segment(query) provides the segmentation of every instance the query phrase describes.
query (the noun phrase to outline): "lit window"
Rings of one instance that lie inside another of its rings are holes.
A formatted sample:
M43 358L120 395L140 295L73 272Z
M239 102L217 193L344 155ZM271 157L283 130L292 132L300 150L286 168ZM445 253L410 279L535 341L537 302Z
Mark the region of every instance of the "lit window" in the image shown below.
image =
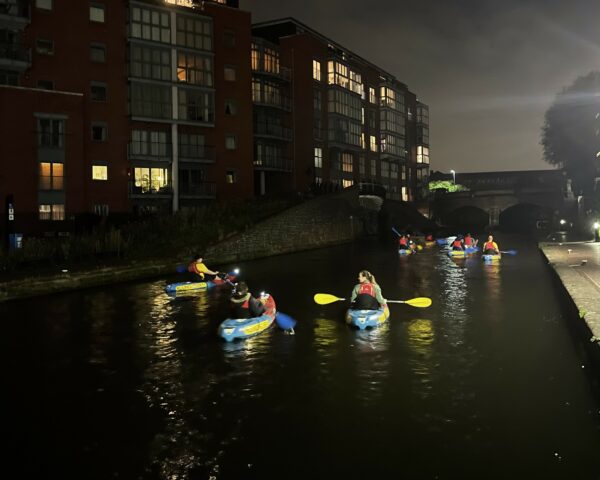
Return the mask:
M93 165L92 168L92 179L95 180L105 181L108 180L107 167L106 165Z
M317 81L321 81L321 64L318 60L313 60L313 79Z
M53 0L36 0L35 3L36 8L42 9L45 10L52 10L53 8Z
M40 204L42 205L39 205L39 219L42 220L50 220L51 218L51 205L44 204Z
M251 67L253 71L257 71L260 70L260 54L258 46L256 44L252 44L251 53Z
M225 66L224 69L224 77L226 81L235 81L236 79L236 71L235 67L231 66Z
M101 23L105 23L105 6L101 4L92 3L90 7L89 15L90 21Z
M318 147L317 147L315 148L314 149L314 167L317 168L322 168L322 148Z
M65 211L64 204L51 204L53 205L45 204L39 204L39 220L46 220L61 221L65 219Z
M61 163L40 162L39 179L39 190L63 190L64 186L64 165Z
M342 183L343 188L351 187L353 184L354 183L353 180L349 179L344 179L343 178Z
M227 150L235 150L237 147L237 137L234 135L226 135L225 140L225 146Z
M376 93L375 88L371 87L369 89L369 99L370 103L377 103L376 97Z
M231 184L235 183L236 179L235 172L230 170L226 172L226 183Z
M94 213L99 216L106 217L108 216L109 212L109 205L105 204L95 204L93 208L94 208Z
M134 193L170 193L169 176L169 170L162 168L143 168L134 168L134 187L135 185Z
M408 201L409 197L408 196L407 188L406 187L402 187L402 200L404 201Z
M342 171L348 173L352 173L353 171L353 158L352 154L348 153L343 153L342 156Z
M376 136L372 136L371 134L370 139L370 150L373 152L377 152L377 141Z

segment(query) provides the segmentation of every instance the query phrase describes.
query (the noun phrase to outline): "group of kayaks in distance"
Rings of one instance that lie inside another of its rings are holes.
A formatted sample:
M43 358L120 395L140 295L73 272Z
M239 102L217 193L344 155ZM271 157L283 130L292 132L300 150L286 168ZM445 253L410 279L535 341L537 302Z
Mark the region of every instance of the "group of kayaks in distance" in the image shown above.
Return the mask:
M251 294L247 284L242 281L236 282L239 275L239 269L226 273L210 270L204 263L202 255L196 254L187 266L181 265L177 267L177 271L190 277L187 281L168 284L164 289L169 295L190 294L205 291L218 286L229 286L233 287L230 299L230 317L223 321L218 328L218 335L228 342L253 336L265 331L275 323L287 333L292 334L297 321L277 310L275 299L269 293L261 292L256 298ZM388 320L390 313L388 303L403 303L415 307L425 308L431 305L431 298L419 297L407 300L388 300L384 298L373 274L367 270L361 270L358 275L358 282L354 287L350 299L351 304L345 315L346 323L362 330L379 326ZM393 229L398 236L398 250L401 255L411 255L427 247L438 245L446 247L450 257L463 257L479 251L478 241L470 235L434 239L432 235L412 237L408 234L402 234ZM493 236L489 235L487 241L483 243L483 259L487 262L499 261L502 253L516 254L516 251L502 252L494 241ZM346 300L327 293L316 293L313 299L319 306Z

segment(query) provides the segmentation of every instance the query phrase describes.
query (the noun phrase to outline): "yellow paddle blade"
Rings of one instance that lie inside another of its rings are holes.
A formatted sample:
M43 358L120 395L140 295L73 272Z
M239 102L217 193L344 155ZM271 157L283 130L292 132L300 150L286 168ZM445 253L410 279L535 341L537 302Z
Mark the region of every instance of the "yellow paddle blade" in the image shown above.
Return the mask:
M424 308L428 307L432 304L432 300L430 298L424 297L418 297L409 300L405 300L407 301L403 302L414 307Z
M346 299L336 297L336 296L329 294L322 293L318 293L314 295L314 299L315 303L322 305L333 303L339 301L344 300Z
M423 250L423 246L421 245L417 245L417 250L419 251Z

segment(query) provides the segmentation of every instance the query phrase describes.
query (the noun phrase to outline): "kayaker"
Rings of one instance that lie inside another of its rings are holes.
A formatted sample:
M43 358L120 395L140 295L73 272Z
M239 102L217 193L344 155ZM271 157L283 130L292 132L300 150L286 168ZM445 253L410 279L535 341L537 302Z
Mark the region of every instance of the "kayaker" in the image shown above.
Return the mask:
M453 241L451 245L452 250L459 251L465 250L464 249L462 237L458 236Z
M355 286L352 292L351 299L352 304L351 308L359 310L374 310L378 309L386 304L386 300L382 297L381 288L376 282L375 278L368 270L361 270L358 275L358 279L359 283Z
M498 246L494 240L492 235L489 235L487 241L484 243L483 248L483 254L488 255L500 255L499 247Z
M257 299L250 294L247 284L244 282L237 283L230 299L232 318L239 319L252 318L261 316L265 311L265 305L258 299Z
M426 241L429 242L434 241L433 235L432 234L428 234L426 237Z
M213 271L207 268L203 261L203 257L199 254L195 254L192 259L187 269L192 275L194 280L198 281L202 281L205 279L205 275L211 275L213 279L215 276L219 275L220 271Z
M467 233L464 238L464 244L465 248L475 248L477 244L477 240L473 239L470 233Z
M408 246L413 253L417 252L416 251L416 245L414 241L412 239L410 234L408 234L406 235Z
M399 249L402 250L407 250L409 247L408 239L406 235L405 236L404 234L400 236L399 241Z

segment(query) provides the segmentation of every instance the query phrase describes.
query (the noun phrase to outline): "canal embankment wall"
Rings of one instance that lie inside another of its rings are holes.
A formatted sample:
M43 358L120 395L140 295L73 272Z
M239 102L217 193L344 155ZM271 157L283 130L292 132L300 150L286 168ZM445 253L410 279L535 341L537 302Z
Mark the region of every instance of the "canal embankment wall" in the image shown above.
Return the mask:
M350 242L366 234L367 227L379 213L360 207L358 189L347 189L339 193L317 197L294 206L268 218L206 249L203 253L207 263L211 268L230 263L340 244ZM120 282L164 276L174 274L177 264L188 259L174 259L171 253L161 257L159 253L154 260L130 262L126 265L98 268L76 272L64 271L40 273L38 276L0 282L0 301L47 294Z
M592 242L576 242L578 243L546 244L540 244L540 249L562 285L572 300L576 315L576 326L589 341L588 348L596 364L600 366L600 244Z

